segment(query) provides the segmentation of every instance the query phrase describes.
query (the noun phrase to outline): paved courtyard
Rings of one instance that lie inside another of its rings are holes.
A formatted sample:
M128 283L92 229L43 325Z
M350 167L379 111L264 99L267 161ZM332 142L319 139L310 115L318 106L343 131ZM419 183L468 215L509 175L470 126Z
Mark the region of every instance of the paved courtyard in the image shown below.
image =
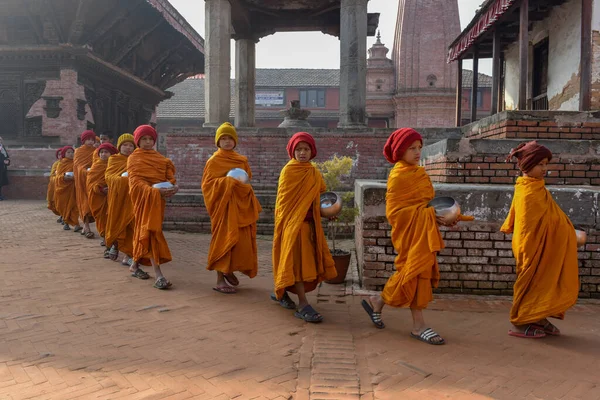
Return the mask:
M0 290L0 399L414 399L600 399L600 302L582 301L558 324L565 335L538 340L523 340L507 336L510 298L440 296L426 313L427 321L447 339L446 346L431 346L409 338L410 314L407 310L384 310L385 330L375 330L360 305L360 292L352 294L352 285L323 285L312 297L316 307L326 318L321 325L307 325L269 299L272 282L269 238L259 239L259 276L253 280L243 278L238 295L223 295L212 290L214 275L204 269L210 236L169 232L167 237L175 260L162 269L175 286L169 292L152 289L152 280L142 281L130 277L125 266L103 259L99 239L88 240L72 231L63 231L42 202L0 201L0 272L3 284Z

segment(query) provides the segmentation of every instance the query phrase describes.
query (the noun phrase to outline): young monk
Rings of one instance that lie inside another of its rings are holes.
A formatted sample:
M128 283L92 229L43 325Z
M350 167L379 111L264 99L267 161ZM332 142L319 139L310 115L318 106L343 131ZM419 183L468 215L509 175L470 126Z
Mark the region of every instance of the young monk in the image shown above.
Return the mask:
M172 284L164 276L159 266L172 260L170 250L162 231L162 226L166 202L165 198L175 195L178 190L175 177L175 168L172 162L153 149L157 139L157 132L151 125L142 125L137 128L134 133L135 144L139 147L128 157L127 168L129 176L130 194L135 216L135 222L133 258L137 263L147 266L153 265L156 278L154 287L161 290L168 289ZM170 189L154 188L152 185L167 181L174 185ZM134 271L133 276L144 279L138 275Z
M47 191L47 208L51 211L56 215L59 216L57 223L63 223L62 218L60 214L56 208L54 198L55 185L56 175L56 171L60 163L61 156L61 152L62 148L61 148L56 151L56 155L57 161L55 161L51 167L50 175L49 180Z
M335 278L337 274L321 224L320 205L320 194L326 191L325 183L320 173L310 162L317 154L316 144L313 137L304 131L293 135L286 146L290 160L284 167L280 173L275 210L275 226L273 242L273 272L275 293L271 295L272 299L279 302L282 307L289 309L296 309L295 316L307 322L317 323L324 319L308 302L306 293L313 291L321 281ZM297 306L289 296L288 292L296 294L299 302Z
M545 186L544 176L547 172L547 165L553 157L549 149L533 141L519 146L511 152L507 161L514 157L524 176L517 178L513 200L509 214L500 231L512 234L512 248L516 262L516 281L514 285L513 305L510 314L510 321L513 326L508 335L524 338L541 338L547 335L560 336L560 330L550 322L548 318L564 319L565 312L576 303L579 291L577 241L574 227L569 219L556 203Z
M74 174L77 200L77 204L79 211L79 215L84 225L82 233L85 237L90 239L94 237L94 233L90 230L90 222L92 222L92 217L89 202L87 188L87 169L91 167L93 160L93 156L95 149L95 143L96 136L93 131L87 130L82 133L80 138L82 146L76 149L73 160L74 164L73 170Z
M117 147L119 154L114 155L109 158L105 176L108 187L108 214L105 237L106 245L109 250L109 258L115 262L118 258L120 251L125 254L122 263L124 265L130 266L130 271L146 279L150 278L145 271L135 266L132 258L133 252L133 238L135 223L133 210L133 206L129 193L129 178L121 175L127 171L127 163L128 157L135 151L134 136L127 133L120 136L117 143Z
M108 131L106 131L99 135L100 144L104 144L106 143L113 144L113 137L112 132Z
M436 253L445 247L437 224L452 225L459 221L447 221L440 217L436 217L435 209L426 205L434 198L434 188L424 168L419 166L423 141L421 135L411 128L403 128L392 133L385 145L383 154L388 161L394 165L388 177L386 199L386 216L392 228L392 243L398 254L395 259L396 272L389 278L381 294L362 301L363 307L368 313L376 327L381 329L385 327L381 317L382 310L385 304L395 307L410 307L413 321L411 337L435 345L445 344L445 340L436 332L426 326L422 312L433 299L432 288L437 286L440 277ZM468 217L462 217L463 220L472 220Z
M56 171L54 199L56 209L62 217L64 223L63 230L71 230L69 225L73 225L76 231L80 231L78 209L77 205L75 183L73 177L66 177L64 173L73 172L74 162L73 164L74 150L72 146L66 146L61 149L61 159Z
M89 204L91 213L96 223L96 228L101 237L105 237L105 232L108 206L107 201L108 187L105 178L105 174L109 157L117 153L117 149L110 143L105 143L100 145L96 151L99 157L94 160L91 168L87 173L87 187ZM104 256L108 259L108 250L106 250ZM104 246L105 242L100 245Z
M224 123L216 130L215 143L218 149L207 162L204 171L202 181L202 192L204 196L206 207L211 219L211 226L212 236L209 248L207 270L217 271L217 283L213 290L226 294L236 293L235 287L239 285L239 281L233 271L238 271L252 278L256 277L258 266L256 235L256 223L262 209L253 191L252 186L226 176L229 171L234 168L240 168L246 171L251 180L251 171L246 157L242 156L233 150L237 145L238 137L235 128L229 123Z

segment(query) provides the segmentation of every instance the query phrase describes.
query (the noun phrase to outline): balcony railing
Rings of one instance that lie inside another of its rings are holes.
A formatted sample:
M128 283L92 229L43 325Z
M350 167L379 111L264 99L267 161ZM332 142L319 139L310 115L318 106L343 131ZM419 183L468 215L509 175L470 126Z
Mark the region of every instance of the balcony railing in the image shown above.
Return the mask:
M540 95L533 98L532 103L532 110L537 110L541 111L544 110L548 110L549 108L547 93L545 93Z

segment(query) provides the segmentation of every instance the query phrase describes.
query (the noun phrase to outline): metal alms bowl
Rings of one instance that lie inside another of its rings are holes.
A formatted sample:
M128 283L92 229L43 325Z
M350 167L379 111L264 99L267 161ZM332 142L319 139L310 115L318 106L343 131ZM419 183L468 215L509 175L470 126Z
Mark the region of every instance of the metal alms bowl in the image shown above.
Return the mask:
M429 202L428 207L433 207L435 211L436 216L444 218L447 222L452 222L456 221L459 217L461 213L461 209L459 204L451 197L437 197Z
M128 177L129 176L127 171L124 172L120 175L123 177Z
M577 242L577 246L580 247L586 244L587 240L587 236L586 232L582 229L577 227L575 227L575 230Z
M74 173L72 172L65 172L64 176L67 177L73 178L74 177Z
M321 216L327 218L331 218L337 216L341 212L342 208L342 198L337 193L333 192L326 192L320 195L320 210Z
M155 184L152 186L153 188L162 189L169 189L173 188L174 185L170 182L166 181L167 182L162 182Z
M245 184L249 183L249 177L246 171L240 168L234 168L228 172L226 176L231 177Z

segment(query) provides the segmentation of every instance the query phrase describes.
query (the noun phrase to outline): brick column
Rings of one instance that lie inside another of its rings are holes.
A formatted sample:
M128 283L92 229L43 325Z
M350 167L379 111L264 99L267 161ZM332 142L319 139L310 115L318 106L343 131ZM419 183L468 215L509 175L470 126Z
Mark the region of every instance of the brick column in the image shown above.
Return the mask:
M231 7L228 0L205 0L205 122L204 127L217 127L222 123L229 120L230 108L230 68L231 60L230 51L231 29Z
M251 127L255 126L255 87L256 77L255 48L256 44L254 40L250 39L240 39L236 41L236 63L235 70L236 74L235 89L236 96L235 103L235 125L238 127Z
M341 47L340 74L340 120L338 126L342 128L362 127L366 126L366 77L367 55L366 49L367 27L367 0L341 0L340 19L340 42Z

